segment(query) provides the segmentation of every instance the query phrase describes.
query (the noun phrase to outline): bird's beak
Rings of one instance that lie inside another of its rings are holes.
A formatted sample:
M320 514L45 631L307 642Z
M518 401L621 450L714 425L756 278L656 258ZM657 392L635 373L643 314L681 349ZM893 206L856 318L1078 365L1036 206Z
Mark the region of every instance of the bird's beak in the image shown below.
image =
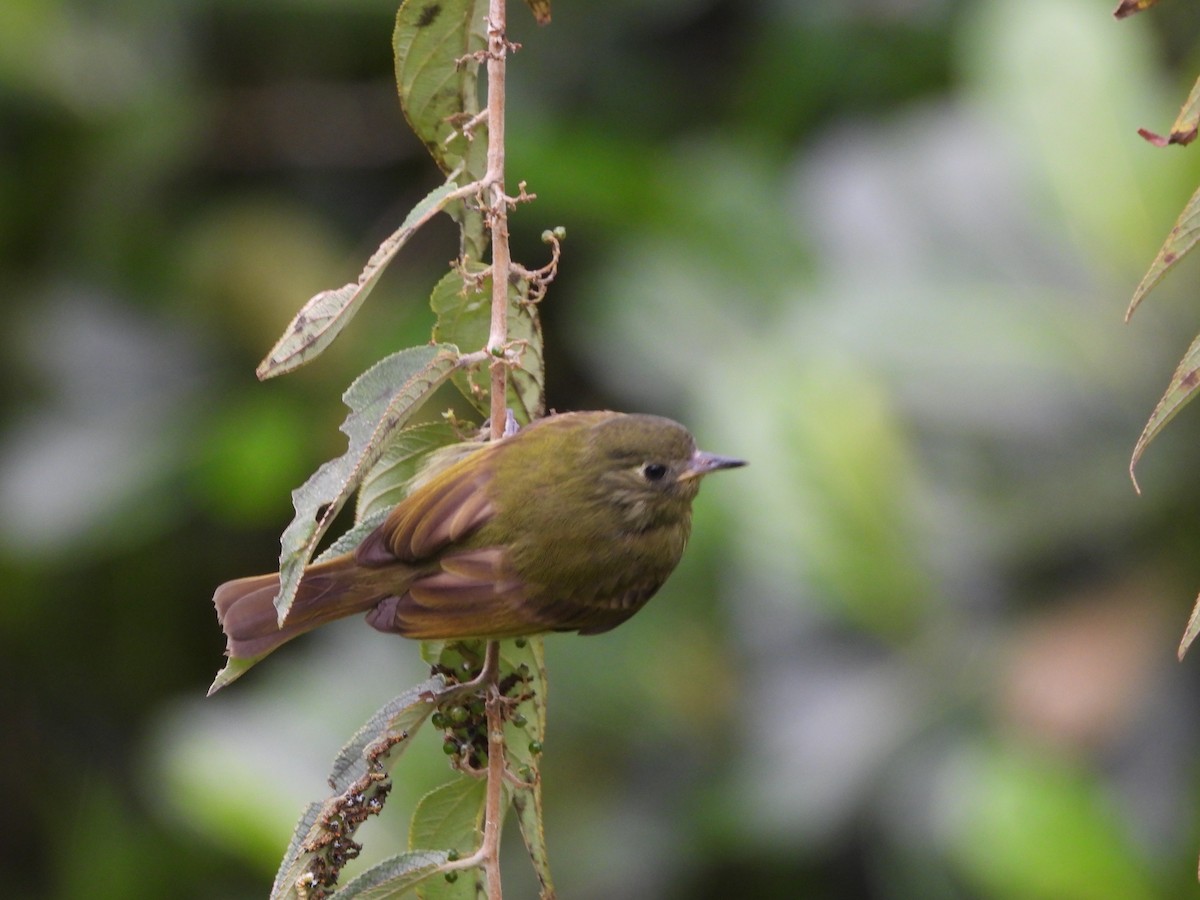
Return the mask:
M686 481L703 476L716 470L740 467L746 465L746 461L730 457L726 457L700 451L696 451L688 465L687 469L679 476L679 481Z

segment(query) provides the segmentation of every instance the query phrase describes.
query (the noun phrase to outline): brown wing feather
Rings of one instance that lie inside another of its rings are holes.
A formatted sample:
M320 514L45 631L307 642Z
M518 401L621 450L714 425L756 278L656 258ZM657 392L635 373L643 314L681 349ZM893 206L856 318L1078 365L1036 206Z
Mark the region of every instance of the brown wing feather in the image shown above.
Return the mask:
M419 488L396 507L384 522L361 543L355 552L356 561L362 566L381 566L397 562L418 563L428 559L483 525L496 511L488 495L492 469L488 459L478 457L489 450L484 449L455 464Z
M525 601L525 586L508 565L505 552L500 547L487 547L449 554L440 560L438 570L413 582L402 595L389 597L367 616L367 621L377 630L400 634L413 638L463 638L484 635L493 637L521 635L545 630L545 626L531 617Z

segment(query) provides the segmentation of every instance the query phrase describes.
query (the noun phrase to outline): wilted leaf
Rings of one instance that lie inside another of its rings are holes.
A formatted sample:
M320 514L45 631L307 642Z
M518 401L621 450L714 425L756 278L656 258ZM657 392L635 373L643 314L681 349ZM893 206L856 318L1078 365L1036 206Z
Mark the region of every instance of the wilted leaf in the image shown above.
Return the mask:
M550 0L526 0L526 4L528 5L532 12L538 25L546 25L550 23L551 19L551 5Z
M393 900L407 895L410 890L425 880L446 862L446 853L437 851L421 851L401 854L389 858L362 873L337 892L337 900Z
M457 173L457 184L464 185L481 178L486 171L487 129L482 122L474 128L471 139L464 135L462 127L479 113L478 86L479 58L475 55L486 49L486 0L405 0L398 12L393 38L396 80L401 105L409 124L445 174ZM475 260L483 259L486 237L479 209L460 201L448 210L462 230L464 254Z
M340 428L349 438L349 447L342 456L322 464L306 482L291 494L296 514L281 538L280 576L281 587L275 603L281 622L286 618L305 566L319 541L365 473L378 459L390 434L405 423L424 401L454 370L458 356L457 348L445 345L431 345L401 351L386 358L361 375L346 391L342 398L352 410Z
M271 900L282 900L286 898L296 897L295 883L301 876L305 870L298 862L300 855L300 848L315 824L323 806L319 801L308 805L294 828L287 850L276 873L271 892Z
M1118 19L1124 18L1154 6L1160 0L1121 0L1120 4L1114 12L1114 16Z
M1193 248L1200 236L1200 189L1198 189L1188 201L1153 262L1136 289L1126 315L1127 322L1147 294L1178 261Z
M521 342L521 363L510 374L507 406L513 410L519 423L527 424L541 415L544 408L544 366L541 327L536 305L521 301L528 286L522 282L509 288L508 333L510 342ZM490 334L491 297L492 285L490 276L482 279L478 286L467 286L460 271L451 271L438 282L431 295L431 305L438 318L433 331L435 340L452 343L468 352L485 348ZM468 372L461 370L453 374L452 381L484 416L490 414L490 377L486 365ZM486 266L468 264L467 275L477 276L487 270Z
M1198 597L1188 622L1182 639L1177 651L1178 658L1182 660L1188 650L1198 634L1200 634L1200 597Z
M297 886L301 879L330 871L331 841L349 842L365 817L381 810L386 791L382 786L386 774L411 743L411 739L435 707L436 700L445 686L444 678L435 676L394 699L376 712L339 752L333 764L328 781L335 795L325 802L310 804L300 819L275 879L271 900L299 897ZM418 868L404 869L398 864L375 874L383 880L362 882L359 888L394 886L401 877L417 876ZM432 865L440 865L445 858L443 853ZM384 897L390 894L361 894L361 896Z
M1163 147L1171 144L1186 145L1195 140L1200 123L1200 78L1194 85L1174 124L1168 137L1163 137L1145 129L1138 129L1139 135L1156 146Z
M1192 343L1179 366L1172 377L1168 387L1136 443L1130 463L1130 475L1137 487L1135 468L1146 447L1191 399L1200 383L1200 335Z
M366 758L368 746L382 738L403 733L411 737L435 709L437 699L445 689L447 682L440 676L435 676L405 692L387 703L372 716L339 751L331 770L328 783L334 791L344 791L349 784L362 777L367 768ZM410 744L406 738L377 758L389 769Z
M255 371L261 381L290 371L313 359L329 345L358 310L389 264L413 233L446 206L446 199L458 186L448 181L434 190L412 209L398 230L386 239L370 258L356 283L351 283L337 289L320 292L308 301L285 330L284 334Z
M456 851L460 858L471 855L481 842L481 831L485 807L487 784L485 780L459 774L455 779L434 789L423 797L415 809L410 829L409 846L415 850L421 848L434 848ZM441 879L432 880L421 887L417 893L425 900L474 900L476 893L475 883L478 873L474 870L460 870L458 878L451 882Z

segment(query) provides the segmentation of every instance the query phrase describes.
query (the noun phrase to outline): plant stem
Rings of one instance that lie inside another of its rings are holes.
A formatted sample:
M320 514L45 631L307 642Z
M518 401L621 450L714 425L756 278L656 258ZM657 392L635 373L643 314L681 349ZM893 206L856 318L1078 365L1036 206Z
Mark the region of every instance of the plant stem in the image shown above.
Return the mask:
M499 440L505 435L508 369L508 293L511 264L507 218L507 198L505 188L505 82L508 45L506 31L506 0L489 0L487 28L487 110L488 132L487 172L484 181L488 185L491 229L492 292L490 330L487 347L492 354L490 400L491 434L492 440ZM488 736L488 762L484 830L481 846L489 900L502 900L499 848L504 814L503 789L506 764L504 743L502 698L498 689L499 643L493 640L487 644L486 658L492 665L483 667L491 674L485 687Z
M489 186L488 210L491 230L492 282L491 319L488 348L494 357L491 367L491 424L492 440L502 438L506 415L507 385L508 291L511 262L507 221L507 198L505 189L505 87L507 44L505 0L489 0L487 31L487 110L488 132L487 172L483 181Z

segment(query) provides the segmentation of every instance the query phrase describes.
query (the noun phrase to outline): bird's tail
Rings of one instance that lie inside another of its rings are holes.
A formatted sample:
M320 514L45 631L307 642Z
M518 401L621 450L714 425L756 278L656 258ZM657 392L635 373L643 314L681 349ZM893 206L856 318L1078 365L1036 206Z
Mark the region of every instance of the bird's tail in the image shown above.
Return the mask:
M227 638L226 655L233 659L259 658L290 640L321 625L371 608L388 593L363 576L365 571L356 566L351 555L308 568L303 577L283 628L279 627L274 601L280 586L279 573L243 578L227 582L218 587L213 598L218 620Z

